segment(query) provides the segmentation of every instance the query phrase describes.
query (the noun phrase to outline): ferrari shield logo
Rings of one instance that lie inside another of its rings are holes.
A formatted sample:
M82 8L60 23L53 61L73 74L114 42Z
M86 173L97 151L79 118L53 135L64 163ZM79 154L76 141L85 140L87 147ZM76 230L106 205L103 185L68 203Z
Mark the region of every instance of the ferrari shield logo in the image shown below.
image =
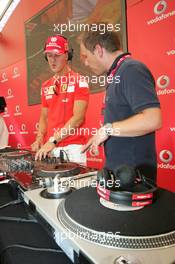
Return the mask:
M65 93L67 90L67 84L62 84L60 88L60 93Z

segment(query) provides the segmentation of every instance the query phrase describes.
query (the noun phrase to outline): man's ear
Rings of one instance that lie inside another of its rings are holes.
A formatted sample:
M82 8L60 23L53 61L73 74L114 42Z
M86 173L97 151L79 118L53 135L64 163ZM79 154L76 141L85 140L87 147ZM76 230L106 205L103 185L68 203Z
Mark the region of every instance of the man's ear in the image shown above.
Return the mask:
M94 52L94 54L98 55L100 58L103 56L103 49L98 43L95 47Z

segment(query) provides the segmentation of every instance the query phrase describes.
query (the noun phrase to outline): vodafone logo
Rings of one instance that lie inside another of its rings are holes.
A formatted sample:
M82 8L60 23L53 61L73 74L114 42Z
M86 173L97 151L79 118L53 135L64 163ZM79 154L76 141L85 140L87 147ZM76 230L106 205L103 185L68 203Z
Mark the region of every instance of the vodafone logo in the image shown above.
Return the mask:
M99 155L99 150L97 149L95 149L91 146L89 150L89 152L90 156L94 157Z
M154 7L154 12L156 15L160 15L161 14L166 10L167 6L167 2L163 0L161 1L160 1L157 3L156 4Z
M14 96L12 92L12 89L10 87L7 91L7 98L6 96L7 99L15 97Z
M169 76L165 75L161 75L157 80L156 85L157 83L157 87L160 89L157 91L157 95L159 96L161 95L165 95L174 94L175 93L175 89L173 88L170 89L168 86L170 85L170 80Z
M38 121L35 125L36 130L40 129L39 128L39 124Z
M1 83L3 83L7 81L8 81L7 75L6 72L3 72L1 76L2 80L1 78Z
M166 8L168 7L168 1L162 0L163 1L159 1L155 4L154 9L154 18L151 19L147 21L148 26L153 25L160 22L160 23L164 20L171 18L173 16L175 16L175 9L170 8Z
M28 134L28 131L26 129L26 124L22 123L24 124L21 124L21 129L20 134Z
M21 112L20 109L20 105L16 105L15 110L14 116L18 116L23 114Z
M13 70L13 74L12 78L16 78L20 76L19 70L18 67L14 67Z
M4 72L2 75L2 79L5 80L7 79L7 74Z
M21 131L25 131L26 130L26 126L27 125L23 124L21 126Z
M161 161L165 163L169 163L173 158L173 155L171 151L167 150L162 150L159 155Z
M17 104L15 108L17 113L21 112L20 111L20 106L18 105Z
M9 97L10 96L12 95L12 90L9 88L7 92Z
M9 130L8 128L9 132L10 135L16 134L14 131L14 127L11 123L9 126Z
M18 75L19 73L18 67L14 67L13 69L13 73L14 75Z
M157 83L156 81L158 87L162 89L165 89L167 86L168 88L168 86L170 83L170 78L166 75L162 75L157 79Z
M17 149L18 147L20 149L22 146L21 142L20 144L19 142L17 145Z
M11 133L14 129L14 128L12 124L10 125L9 126L9 130Z
M16 75L20 72L18 72L18 68L16 67L14 67L13 71L14 75Z
M39 129L39 125L38 121L35 125L35 131L32 132L35 134L37 134Z

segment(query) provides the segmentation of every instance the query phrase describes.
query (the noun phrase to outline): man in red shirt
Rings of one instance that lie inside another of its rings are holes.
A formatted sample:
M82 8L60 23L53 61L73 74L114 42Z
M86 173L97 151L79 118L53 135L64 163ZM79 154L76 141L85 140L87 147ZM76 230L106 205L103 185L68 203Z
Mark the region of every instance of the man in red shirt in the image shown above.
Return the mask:
M84 80L84 78L70 69L67 61L71 59L72 55L68 48L68 41L64 36L56 35L48 38L46 42L44 52L49 64L50 68L54 74L52 78L43 83L41 91L42 105L38 133L35 141L32 145L32 150L37 152L35 156L36 160L46 156L49 152L58 157L61 149L65 151L70 161L73 161L86 164L86 157L81 152L82 145L85 145L85 135L83 135L81 128L83 125L88 104L89 93L88 84Z

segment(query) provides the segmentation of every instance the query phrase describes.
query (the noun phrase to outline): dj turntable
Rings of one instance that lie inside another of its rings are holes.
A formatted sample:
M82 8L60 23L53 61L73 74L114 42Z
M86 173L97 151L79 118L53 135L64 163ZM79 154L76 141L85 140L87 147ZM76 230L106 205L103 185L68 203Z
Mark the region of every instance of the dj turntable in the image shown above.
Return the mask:
M37 214L46 221L49 228L59 246L62 248L72 261L75 261L75 253L83 261L79 263L96 264L119 264L123 263L134 264L175 264L175 258L175 194L162 189L159 190L159 197L155 203L137 211L128 212L116 211L106 208L100 204L96 189L90 186L78 189L69 194L66 198L56 199L46 199L40 196L41 190L28 191L24 193L24 198L26 202L33 210Z

